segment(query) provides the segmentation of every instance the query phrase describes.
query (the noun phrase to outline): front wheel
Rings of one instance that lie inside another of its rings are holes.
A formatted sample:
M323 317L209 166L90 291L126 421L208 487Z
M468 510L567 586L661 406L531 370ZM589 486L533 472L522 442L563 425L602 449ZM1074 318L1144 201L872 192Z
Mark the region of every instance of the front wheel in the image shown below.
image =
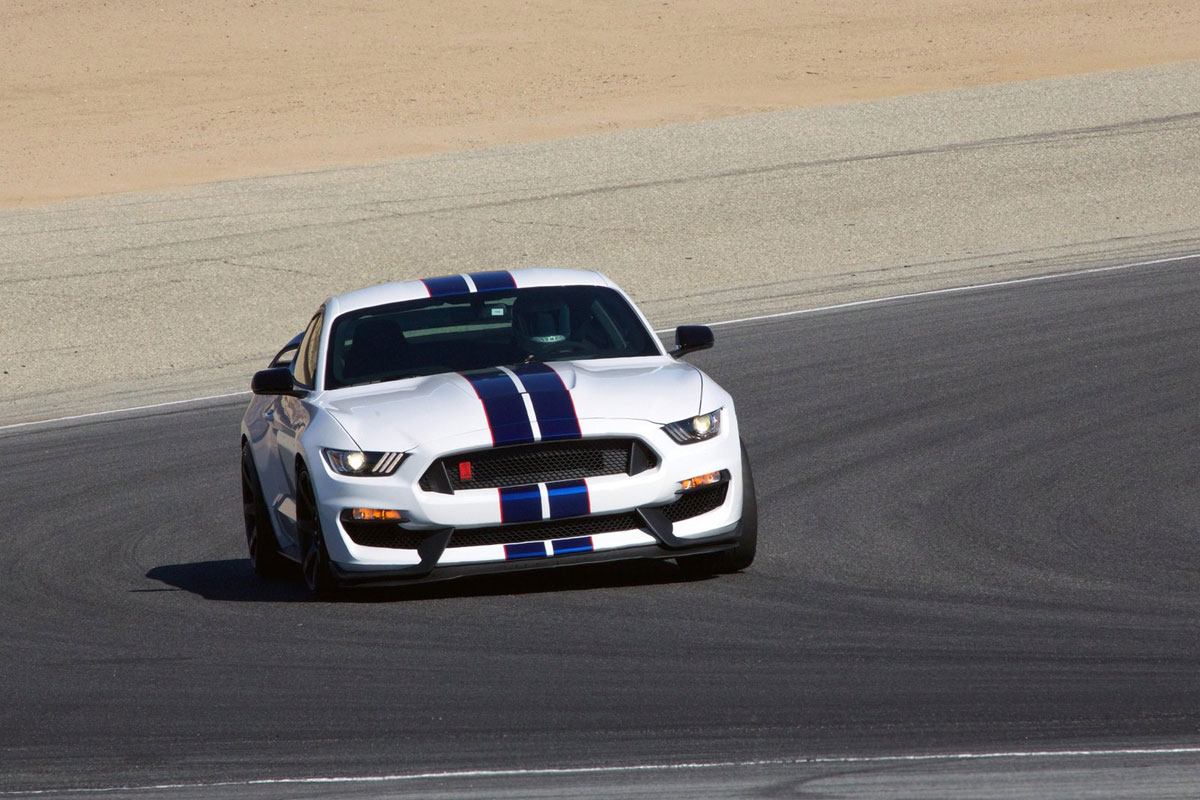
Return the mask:
M297 476L298 495L297 520L302 555L302 572L305 583L314 597L321 599L331 598L337 593L338 583L333 571L324 539L315 494L307 468L301 467Z
M719 552L680 557L675 560L680 568L690 576L697 577L738 572L750 566L755 558L757 541L757 507L754 483L747 453L743 443L741 447L742 463L743 509L741 525L741 535L738 545L732 549Z

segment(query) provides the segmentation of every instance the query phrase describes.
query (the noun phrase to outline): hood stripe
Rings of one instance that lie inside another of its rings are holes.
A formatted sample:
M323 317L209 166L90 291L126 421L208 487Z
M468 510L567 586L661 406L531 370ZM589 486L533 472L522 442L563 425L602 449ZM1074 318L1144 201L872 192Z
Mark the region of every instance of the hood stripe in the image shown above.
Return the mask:
M530 443L534 438L527 409L516 384L510 376L497 368L460 373L470 383L483 404L494 446Z
M470 278L479 292L484 292L516 288L515 278L507 271L488 271L490 272L471 273Z
M581 431L573 400L560 375L551 367L543 363L531 362L511 368L531 398L542 439L549 440L581 438Z

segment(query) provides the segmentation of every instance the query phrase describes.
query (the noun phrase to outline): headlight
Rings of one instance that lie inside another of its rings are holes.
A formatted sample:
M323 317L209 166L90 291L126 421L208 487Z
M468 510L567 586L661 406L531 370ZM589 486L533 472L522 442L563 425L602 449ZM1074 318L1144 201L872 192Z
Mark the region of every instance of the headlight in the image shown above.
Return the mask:
M682 444L687 444L699 442L715 437L720 433L721 421L721 409L705 414L701 414L691 418L668 424L662 428L675 442Z
M372 452L323 449L324 456L330 467L338 474L365 477L381 477L393 474L407 455L401 452Z

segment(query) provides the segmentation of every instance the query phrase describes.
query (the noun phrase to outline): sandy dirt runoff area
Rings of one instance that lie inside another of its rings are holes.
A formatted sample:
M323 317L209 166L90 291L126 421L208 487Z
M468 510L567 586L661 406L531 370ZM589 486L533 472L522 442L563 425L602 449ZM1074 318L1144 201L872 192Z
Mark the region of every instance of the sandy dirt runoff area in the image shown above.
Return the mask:
M186 3L143 0L6 0L0 9L0 207L28 206L69 198L385 160L397 157L609 130L891 96L922 91L1148 65L1200 57L1200 3L1190 0L617 0L583 3L562 0L418 1L406 0L192 0Z

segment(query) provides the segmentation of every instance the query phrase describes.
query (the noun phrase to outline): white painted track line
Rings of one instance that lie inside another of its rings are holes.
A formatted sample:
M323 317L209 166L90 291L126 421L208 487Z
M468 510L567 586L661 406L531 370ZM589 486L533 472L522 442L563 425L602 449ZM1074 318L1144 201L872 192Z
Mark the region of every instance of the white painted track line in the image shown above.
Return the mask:
M710 327L716 327L875 306L903 300L943 296L1100 274L1179 262L1200 258L1199 253L1111 266L1086 269L987 283L909 293L820 307L787 311L706 323ZM249 395L247 391L181 400L18 423L0 426L0 432L16 429L159 409L167 407ZM671 333L674 329L655 330L656 334Z
M848 309L872 306L909 299L942 296L1072 278L1166 264L1200 258L1200 254L1186 255L1105 267L1092 268L1002 281L925 291L851 302L816 308L788 311L709 323L709 327L714 327Z
M173 406L183 405L242 396L250 394L249 391L238 392L214 395L111 410L86 413L50 419L17 423L0 426L0 431L72 421L144 411L161 409Z
M738 761L692 762L565 768L467 770L368 776L348 776L254 779L248 780L61 789L0 791L0 797L29 797L41 795L89 794L194 790L242 787L329 784L367 784L398 783L428 780L541 777L741 768L836 765L841 764L876 765L942 762L946 763L988 760L1059 760L1130 756L1157 757L1200 754L1200 747L1176 747L1011 751L869 756L804 757Z

